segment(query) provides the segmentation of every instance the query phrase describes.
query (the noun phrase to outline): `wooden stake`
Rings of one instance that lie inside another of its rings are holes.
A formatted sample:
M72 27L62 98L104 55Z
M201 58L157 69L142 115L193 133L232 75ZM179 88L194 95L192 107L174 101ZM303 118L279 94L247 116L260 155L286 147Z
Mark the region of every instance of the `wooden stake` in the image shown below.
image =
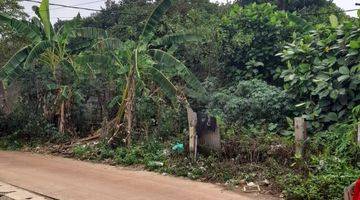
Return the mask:
M7 101L7 97L6 90L5 88L2 80L0 80L0 102L1 100L0 104L2 111L6 114L10 114L10 108Z
M63 100L60 106L60 112L59 127L59 132L61 133L65 133L65 103Z
M304 118L300 117L298 117L294 119L295 125L295 151L297 156L303 157L304 153L304 143L307 137L306 123Z

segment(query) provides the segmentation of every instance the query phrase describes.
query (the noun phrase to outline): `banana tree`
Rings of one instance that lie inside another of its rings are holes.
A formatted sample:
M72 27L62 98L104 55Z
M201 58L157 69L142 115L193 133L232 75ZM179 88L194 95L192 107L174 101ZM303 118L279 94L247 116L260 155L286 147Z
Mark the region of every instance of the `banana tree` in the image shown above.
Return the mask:
M172 5L172 0L163 0L154 10L147 20L142 33L137 41L128 41L123 43L116 39L109 37L107 33L99 34L99 31L92 31L83 29L82 37L88 36L94 38L100 38L99 42L95 45L96 47L110 50L112 55L122 72L125 72L126 84L122 92L122 96L118 103L119 107L116 117L106 126L106 130L111 127L115 128L109 141L110 143L117 137L121 130L122 125L125 124L126 143L130 146L131 140L132 125L134 115L136 90L140 88L147 88L152 83L157 84L163 93L175 104L179 101L179 92L171 81L174 76L181 78L192 91L196 91L200 95L205 95L205 90L199 81L185 65L170 53L163 50L175 44L199 40L198 35L189 33L178 33L172 34L159 38L155 38L155 29L161 18Z
M49 0L43 0L40 5L40 7L34 7L34 10L38 17L39 18L34 17L31 21L19 20L0 13L0 22L5 24L12 28L15 32L33 42L16 52L13 56L0 70L0 77L3 81L8 82L20 75L26 70L38 65L42 65L47 67L50 69L54 83L48 84L48 88L51 90L55 90L57 98L54 103L57 107L55 110L59 113L58 124L59 131L63 133L65 130L66 118L65 120L66 110L66 101L73 93L71 85L72 80L69 80L69 76L73 78L77 76L79 69L74 66L73 58L79 48L76 48L69 44L70 37L73 37L73 24L66 24L57 31L54 30L50 21L49 4Z

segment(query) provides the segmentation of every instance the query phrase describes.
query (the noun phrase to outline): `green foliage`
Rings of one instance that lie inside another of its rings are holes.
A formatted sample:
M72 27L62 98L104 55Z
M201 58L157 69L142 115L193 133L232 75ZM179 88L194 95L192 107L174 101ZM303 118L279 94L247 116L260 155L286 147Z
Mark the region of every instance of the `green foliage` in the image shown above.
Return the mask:
M279 177L277 180L280 185L284 188L287 199L341 199L343 196L343 190L358 178L360 173L360 146L356 143L357 127L357 123L351 124L341 123L339 124L335 124L326 131L320 132L311 137L306 143L307 146L306 151L306 170L302 170L302 173L298 173L292 172L285 176Z
M40 32L39 27L38 27L34 24L24 20L19 20L17 19L4 14L0 14L0 22L3 24L5 24L14 31L18 34L19 34L28 38L31 40L37 41L40 40L40 35L39 37Z
M50 22L49 9L49 4L48 0L43 0L39 8L35 7L35 12L39 18L34 17L31 21L19 20L13 17L9 17L2 14L0 16L0 21L4 23L16 31L20 35L24 36L31 40L31 44L23 48L14 55L0 70L0 78L8 83L13 80L28 74L29 70L34 72L35 76L45 74L36 74L38 68L47 68L47 75L50 79L44 78L40 84L35 81L35 84L42 85L43 84L47 85L47 90L40 95L36 90L38 101L41 101L40 96L53 96L52 93L56 93L56 98L52 99L51 112L45 114L50 118L55 117L59 113L59 122L60 132L64 132L64 129L69 129L66 127L66 116L71 107L72 101L77 102L81 95L77 89L78 85L84 77L81 75L89 75L83 72L86 65L82 66L76 65L73 59L80 49L84 50L90 46L93 41L80 38L75 42L76 35L72 30L78 26L74 23L66 23L55 33ZM63 105L63 112L59 112L61 105ZM50 98L45 98L47 102ZM64 119L61 122L60 118ZM67 104L65 107L65 101Z
M280 58L274 55L282 49L286 41L291 41L293 33L300 33L305 31L307 24L300 18L295 15L278 10L273 6L269 4L252 4L244 7L233 6L228 13L223 17L219 32L221 36L222 59L227 68L228 76L233 74L239 79L250 79L256 77L273 83L277 79L276 72L282 69L283 64Z
M21 49L12 56L7 63L3 66L2 67L0 71L0 76L2 77L2 81L10 81L16 78L20 75L22 71L20 67L21 63L22 63L25 61L30 50L30 48L31 47L27 46Z
M165 156L163 151L165 147L163 143L153 138L152 138L145 142L138 143L128 148L126 147L118 147L115 149L113 149L107 145L106 141L101 141L94 145L81 145L75 146L72 150L73 155L80 159L86 159L102 161L108 160L112 160L115 164L128 165L133 165L140 164L151 169L156 169L156 166L152 165L155 162L164 162Z
M80 25L83 27L93 27L100 28L106 30L114 36L122 41L131 40L136 40L142 32L145 19L150 15L153 8L154 8L154 4L146 0L126 0L116 3L113 1L109 1L105 3L105 7L102 12L94 13L94 15L90 17L80 18ZM54 25L57 27L61 26L65 21L59 21Z
M348 186L358 179L360 172L359 168L355 168L348 165L346 161L337 157L331 156L326 157L313 157L310 164L314 166L314 170L304 179L302 175L289 174L281 178L280 182L285 189L285 194L287 199L292 199L296 200L305 199L329 199L333 200L338 199L342 199L343 197L344 188Z
M77 145L79 146L75 146L73 150L74 156L78 158L86 158L91 156L90 151L91 153L91 148L89 146L83 145Z
M0 137L2 142L1 147L12 150L22 147L23 145L34 146L49 141L54 143L58 143L67 141L68 139L66 136L58 132L56 128L53 124L49 124L47 120L43 117L39 111L33 106L17 104L14 110L10 115L6 115L2 114L0 118Z
M198 96L201 97L206 93L205 89L203 88L200 82L194 74L180 61L170 54L161 50L155 49L149 50L151 51L149 52L153 54L153 58L157 63L159 68L161 69L172 68L176 71L172 73L174 74L169 76L178 76L182 78L186 83L189 88L190 89L198 93Z
M241 81L237 83L237 85L230 87L214 93L213 97L208 107L209 112L212 113L221 118L229 125L235 125L239 127L246 125L274 122L275 123L282 124L292 109L290 97L285 92L280 89L270 85L263 81L255 79L247 81Z
M192 73L183 63L174 57L171 53L163 51L159 45L158 49L151 46L153 40L156 40L155 36L156 26L159 24L162 17L172 5L172 0L165 0L160 2L151 14L146 22L142 33L138 39L134 42L130 40L126 42L114 51L109 52L110 48L106 50L111 60L115 61L117 67L123 71L121 79L126 79L126 85L121 92L121 99L119 94L115 99L118 103L118 111L113 121L116 127L120 127L121 122L127 122L126 130L129 138L132 132L133 108L135 105L136 90L139 88L143 90L146 95L150 92L154 83L164 93L166 97L170 99L175 106L178 101L177 94L177 89L170 79L176 76L181 77L189 87L199 93L199 96L203 96L205 92L197 78ZM165 36L166 41L172 43L180 42L184 39L185 42L188 38L168 37ZM99 30L90 31L91 35L83 31L81 36L93 39L93 35L99 35ZM176 68L175 74L169 74L167 68ZM101 37L97 40L109 39L105 33L105 38ZM110 132L118 133L118 130L111 129ZM191 38L192 42L195 39ZM94 30L94 28L89 29Z
M336 124L332 126L326 131L320 132L314 135L309 142L309 153L316 155L327 155L339 157L348 163L354 166L358 165L360 160L360 146L356 143L357 133L357 123L351 124L342 123L340 124Z
M167 139L175 136L186 128L186 120L184 116L184 111L178 108L175 108L170 105L167 105L161 97L138 97L136 103L136 108L135 113L137 125L136 124L138 135L143 137L147 137L151 134L152 137L159 137L165 139Z
M217 76L221 74L222 64L219 59L222 54L219 41L220 36L217 31L218 27L221 23L221 14L225 11L225 6L214 5L206 0L186 1L188 0L179 0L174 6L173 10L171 10L173 14L165 18L165 31L169 31L171 35L175 32L195 33L202 36L200 41L195 43L190 43L175 45L176 49L172 47L175 51L175 55L180 58L199 79L202 80L211 75L213 76Z
M18 140L20 139L20 138L17 133L13 133L13 134L3 137L1 137L0 144L0 150L8 150L13 151L21 149L23 146L23 142Z
M346 14L342 12L340 8L336 6L336 4L331 1L325 0L268 0L237 0L238 3L243 6L255 3L259 4L264 3L270 3L277 6L279 10L285 10L289 12L295 12L299 14L302 18L309 22L313 24L318 24L323 23L328 24L328 17L327 13L333 13L342 19L347 18Z
M41 19L43 26L45 32L48 39L50 40L53 34L52 31L52 26L50 20L49 4L49 0L42 0L42 1L38 10L40 19Z
M303 109L308 121L313 121L314 128L320 128L322 123L331 122L331 123L346 119L348 118L353 108L360 103L360 79L359 40L360 36L359 27L359 21L354 20L345 22L341 25L332 27L321 25L314 30L306 34L299 36L291 43L286 46L283 51L279 54L288 65L281 75L285 83L285 89L296 96L301 104L297 105Z
M145 26L143 30L142 35L145 39L146 38L151 34L154 34L156 27L163 16L168 10L172 5L172 0L162 0L158 6L154 9L152 13L147 20L145 24Z

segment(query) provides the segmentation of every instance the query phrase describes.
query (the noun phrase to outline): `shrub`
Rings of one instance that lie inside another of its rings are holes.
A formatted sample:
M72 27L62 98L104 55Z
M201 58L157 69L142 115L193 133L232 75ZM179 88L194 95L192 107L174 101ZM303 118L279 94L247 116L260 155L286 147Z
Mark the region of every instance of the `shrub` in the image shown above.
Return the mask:
M285 176L278 177L277 180L285 192L287 199L341 199L344 189L359 177L360 173L360 168L359 164L360 158L360 147L356 142L356 129L355 124L340 123L332 126L326 131L320 132L311 137L307 142L308 146L306 149L306 160L304 164L307 170L301 170L301 173L295 173L295 171Z
M317 155L322 156L320 155L334 156L338 157L355 167L360 160L360 146L356 143L357 131L357 125L355 122L354 124L340 123L341 124L336 124L332 126L326 131L320 132L314 135L309 141L309 146L308 153L312 155Z
M68 138L64 134L60 134L55 126L47 121L43 115L39 112L38 107L31 104L22 104L22 102L18 102L15 106L14 110L8 115L1 114L0 119L0 137L3 137L3 141L7 138L12 138L10 139L18 142L18 143L30 145L36 145L40 143L45 141L58 142L65 142Z
M222 89L221 91L214 94L208 108L209 112L221 117L227 124L239 126L245 125L267 123L282 123L291 109L291 101L289 96L285 92L280 89L270 85L263 81L255 79L247 81L241 81L235 86L226 89Z
M303 111L298 114L305 114L308 120L313 121L312 125L316 128L322 128L324 124L329 124L346 119L350 116L352 110L355 106L360 104L360 59L359 55L360 45L360 21L347 21L340 25L334 20L333 25L331 26L322 25L307 34L298 36L292 43L287 45L279 55L287 62L288 68L282 72L281 76L285 83L285 89L296 96L301 101L298 105Z
M90 146L86 145L77 145L79 146L75 146L72 151L73 151L74 156L81 159L86 159L86 158L90 159L91 157L92 150Z
M20 139L17 133L15 133L1 138L0 141L0 149L3 150L18 150L23 147L22 141Z
M93 144L89 144L79 145L75 146L72 150L73 155L77 158L84 159L100 161L112 160L115 164L128 165L140 164L155 170L154 166L151 166L151 163L156 162L165 162L165 155L164 153L165 145L158 140L153 138L151 138L146 141L133 144L130 148L124 147L118 147L114 149L108 145L106 140Z
M164 145L157 140L153 138L149 140L135 145L130 148L126 148L118 147L115 151L115 159L116 163L125 165L142 164L146 167L152 168L157 167L150 164L153 162L164 162L165 157L164 156L163 152L164 148Z
M138 135L143 136L145 135L148 136L152 133L154 137L166 138L170 138L176 135L182 131L186 126L186 116L183 109L176 108L170 104L164 99L160 97L149 97L144 96L137 98L136 105L136 126Z
M287 199L299 200L302 199L323 199L334 200L341 199L343 195L344 188L350 185L351 183L359 178L360 170L349 166L345 160L332 156L323 157L313 157L310 163L314 168L311 173L310 172L306 178L298 174L289 174L279 179L284 189L285 194Z
M280 57L275 56L283 47L286 43L292 41L292 32L301 32L305 30L304 22L292 14L277 10L276 6L269 4L251 4L244 7L234 5L230 10L227 15L223 16L219 32L221 36L222 58L221 58L227 67L234 67L235 71L228 71L228 75L236 75L241 79L260 78L272 82L276 79L276 72L282 68L283 64Z

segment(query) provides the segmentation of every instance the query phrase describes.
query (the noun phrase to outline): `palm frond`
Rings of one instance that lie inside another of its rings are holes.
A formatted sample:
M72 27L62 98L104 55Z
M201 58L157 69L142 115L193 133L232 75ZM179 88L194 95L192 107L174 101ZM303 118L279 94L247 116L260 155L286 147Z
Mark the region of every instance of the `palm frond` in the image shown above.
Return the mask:
M147 73L151 76L151 80L153 80L161 89L164 93L172 102L174 104L177 102L176 89L174 85L171 82L162 72L157 69L153 67L149 67L145 68L145 73Z
M0 70L0 78L3 80L12 80L23 71L21 64L22 66L22 64L26 59L31 48L31 46L27 46L17 51L13 56Z
M93 47L97 49L99 49L107 51L113 51L121 48L122 44L122 41L116 38L106 38L106 39L98 41Z
M74 33L76 37L81 37L91 39L101 39L108 38L108 35L106 31L102 29L98 28L89 27L85 27L83 28L79 28L74 30Z
M42 0L42 1L39 8L39 13L44 29L46 35L49 40L52 38L53 32L52 26L50 21L49 4L49 0Z
M51 42L47 40L37 43L34 47L33 47L28 55L24 65L27 67L37 58L41 56L41 54L45 52L46 50L52 46Z
M154 60L160 65L164 67L172 67L176 69L176 72L178 76L182 78L191 89L194 90L200 94L199 96L205 95L206 92L204 87L201 84L201 83L191 71L180 61L170 54L161 50L155 49L151 49L150 52L153 57Z
M69 36L71 37L64 40L67 40L66 49L68 54L69 53L71 55L75 55L85 51L89 49L91 49L95 42L91 39L83 38L75 38L71 36ZM67 37L66 35L65 37Z
M153 33L155 30L156 25L158 24L161 18L167 11L171 6L172 4L172 0L163 0L154 10L147 20L144 28L142 34L143 37L145 37L149 36L149 34Z
M191 33L181 33L179 34L175 34L167 35L154 41L152 44L152 45L157 46L170 45L177 44L181 44L187 42L196 42L201 40L201 38L199 35Z
M19 34L24 36L32 41L39 41L41 38L41 34L39 29L34 25L24 20L18 20L10 17L3 14L0 14L0 23L3 23L7 25L13 29L13 30Z
M112 58L106 55L100 54L84 54L86 55L81 55L76 58L76 62L80 64L86 64L103 65L108 65L112 63Z

